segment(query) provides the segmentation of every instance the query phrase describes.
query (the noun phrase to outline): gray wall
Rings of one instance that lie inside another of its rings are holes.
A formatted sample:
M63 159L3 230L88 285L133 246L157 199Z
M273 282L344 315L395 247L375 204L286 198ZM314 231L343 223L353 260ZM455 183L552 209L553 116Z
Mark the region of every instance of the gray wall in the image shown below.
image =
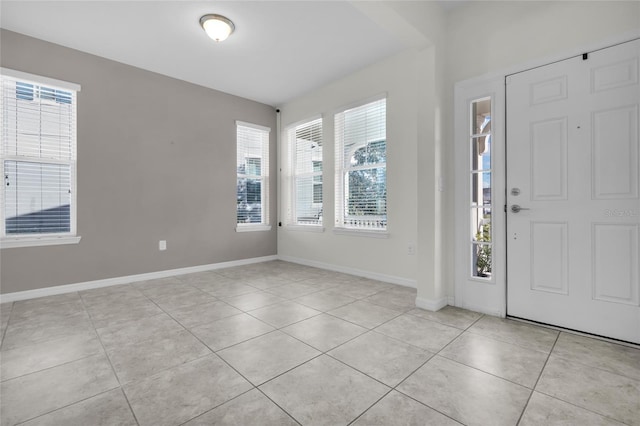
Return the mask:
M236 146L235 119L271 127L270 154L270 215L273 226L276 218L276 113L272 107L11 32L3 30L0 34L0 65L4 67L80 84L82 89L78 96L78 177L77 230L82 239L78 245L71 245L2 249L0 253L0 292L5 293L276 254L277 250L276 225L268 232L235 233ZM161 238L167 240L168 251L158 251L158 242Z

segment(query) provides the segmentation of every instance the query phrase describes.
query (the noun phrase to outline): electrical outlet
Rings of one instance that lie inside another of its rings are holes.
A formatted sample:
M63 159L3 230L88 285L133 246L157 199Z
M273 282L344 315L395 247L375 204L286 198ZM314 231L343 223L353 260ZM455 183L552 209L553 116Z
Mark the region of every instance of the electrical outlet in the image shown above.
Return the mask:
M159 250L162 251L166 250L167 249L167 245L166 240L160 240L159 243Z
M414 243L410 242L409 242L407 246L407 254L410 255L415 255L416 253L416 248Z

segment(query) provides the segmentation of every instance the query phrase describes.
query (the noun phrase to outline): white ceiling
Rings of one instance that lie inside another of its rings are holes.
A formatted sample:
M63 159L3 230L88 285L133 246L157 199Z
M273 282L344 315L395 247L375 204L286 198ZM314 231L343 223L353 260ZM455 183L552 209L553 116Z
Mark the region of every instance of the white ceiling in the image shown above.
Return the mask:
M400 34L375 23L364 10L363 3L343 1L96 1L50 1L2 0L0 8L0 27L204 86L276 106L352 72L410 47L411 43ZM224 43L216 43L209 39L199 25L199 18L206 13L223 14L235 22L237 31Z

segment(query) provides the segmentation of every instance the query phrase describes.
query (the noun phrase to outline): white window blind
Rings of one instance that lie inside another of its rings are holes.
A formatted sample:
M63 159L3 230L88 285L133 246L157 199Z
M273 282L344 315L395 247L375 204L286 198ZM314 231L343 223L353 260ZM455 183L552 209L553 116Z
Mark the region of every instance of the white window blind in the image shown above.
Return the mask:
M370 103L343 111L335 115L336 167L336 227L369 230L386 230L387 225L386 144L386 99L381 99Z
M268 211L269 175L269 135L270 129L265 127L248 123L237 122L237 225L265 225L269 223Z
M67 87L56 87L54 81L44 78L39 82L38 77L3 69L0 75L2 91L0 111L2 127L0 150L0 161L3 176L2 197L2 237L7 238L71 235L75 235L76 137L76 91Z
M289 149L289 169L291 174L290 217L290 222L299 225L321 225L323 212L323 193L322 172L323 168L322 139L322 117L289 128L287 134Z

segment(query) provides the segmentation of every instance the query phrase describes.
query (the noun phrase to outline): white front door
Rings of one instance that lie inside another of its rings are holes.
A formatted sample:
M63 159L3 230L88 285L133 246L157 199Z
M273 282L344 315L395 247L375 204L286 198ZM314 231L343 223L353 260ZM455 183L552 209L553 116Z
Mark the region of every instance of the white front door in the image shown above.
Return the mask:
M639 74L640 40L636 40L507 77L507 314L513 316L640 344L640 270L639 125Z

